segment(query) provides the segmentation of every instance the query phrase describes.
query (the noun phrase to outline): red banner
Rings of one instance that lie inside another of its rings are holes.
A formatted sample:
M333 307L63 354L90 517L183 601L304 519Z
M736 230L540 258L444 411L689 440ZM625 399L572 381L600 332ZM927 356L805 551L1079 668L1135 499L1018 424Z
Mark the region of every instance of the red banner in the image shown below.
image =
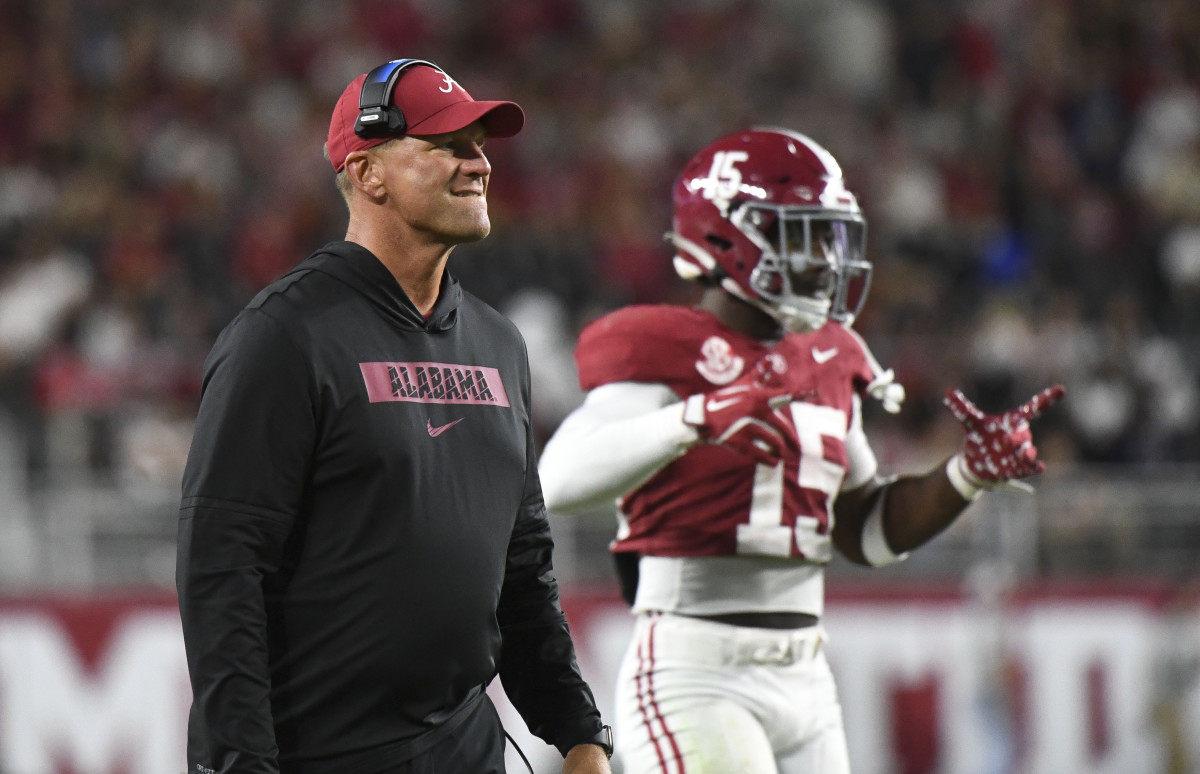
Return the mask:
M967 772L1043 774L1165 771L1166 760L1198 760L1194 740L1200 725L1200 608L1158 584L1128 583L1022 587L1002 594L963 594L956 585L832 590L826 618L855 771L885 774L933 774ZM186 715L190 699L177 610L169 593L0 598L0 770L10 774L159 774L183 771ZM581 667L605 713L611 716L613 682L632 626L628 611L613 593L575 590L562 600L577 642ZM539 772L557 772L562 763L556 752L528 734L496 684L493 688L507 726ZM524 770L514 754L510 771Z

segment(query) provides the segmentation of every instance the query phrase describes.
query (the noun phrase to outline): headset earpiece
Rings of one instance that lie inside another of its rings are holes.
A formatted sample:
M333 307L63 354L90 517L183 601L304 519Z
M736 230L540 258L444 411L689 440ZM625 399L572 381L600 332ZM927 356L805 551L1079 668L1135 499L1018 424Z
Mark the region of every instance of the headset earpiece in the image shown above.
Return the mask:
M361 110L354 127L355 134L364 139L368 138L393 135L401 136L406 128L406 121L402 111L393 106L381 107L377 106Z
M367 75L360 92L359 106L360 112L354 126L354 133L363 139L388 136L402 136L408 124L402 111L389 103L400 75L407 69L416 65L426 65L444 73L441 68L428 60L414 59L401 59L387 62L371 70Z

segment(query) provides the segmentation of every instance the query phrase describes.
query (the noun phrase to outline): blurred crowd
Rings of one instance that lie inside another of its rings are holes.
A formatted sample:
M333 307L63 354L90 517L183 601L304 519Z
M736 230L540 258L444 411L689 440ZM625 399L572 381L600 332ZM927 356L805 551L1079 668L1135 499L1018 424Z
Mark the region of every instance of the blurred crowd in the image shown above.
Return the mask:
M493 235L457 250L450 264L466 287L516 320L530 343L541 438L580 400L570 353L579 327L618 304L690 301L696 290L673 275L663 234L670 226L670 185L686 158L720 134L753 125L783 125L810 135L835 153L866 210L875 283L856 326L909 391L900 418L869 412L878 453L888 468L906 469L952 450L956 431L940 405L941 392L957 385L986 409L1004 409L1051 382L1065 383L1069 398L1041 423L1042 453L1064 462L1174 462L1200 459L1200 7L1192 0L440 0L228 0L6 0L0 7L0 432L19 448L34 479L51 482L66 471L177 482L197 405L201 364L216 334L258 289L323 243L343 236L346 214L321 151L332 106L347 81L388 58L422 57L441 64L478 99L515 99L527 112L526 128L517 138L491 143Z

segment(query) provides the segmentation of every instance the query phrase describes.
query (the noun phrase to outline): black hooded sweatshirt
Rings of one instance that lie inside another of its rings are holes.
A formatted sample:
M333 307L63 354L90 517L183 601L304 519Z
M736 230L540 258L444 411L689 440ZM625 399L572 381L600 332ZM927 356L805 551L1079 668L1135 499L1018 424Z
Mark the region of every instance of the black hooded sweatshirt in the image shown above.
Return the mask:
M497 672L508 696L533 732L563 752L600 731L601 721L591 692L579 672L551 566L552 542L537 474L531 426L529 368L524 343L514 325L445 276L433 314L425 320L380 260L357 244L335 241L263 290L222 332L206 362L200 409L182 487L178 543L177 587L193 696L187 739L190 773L374 774L411 758L440 740L483 699L485 689Z

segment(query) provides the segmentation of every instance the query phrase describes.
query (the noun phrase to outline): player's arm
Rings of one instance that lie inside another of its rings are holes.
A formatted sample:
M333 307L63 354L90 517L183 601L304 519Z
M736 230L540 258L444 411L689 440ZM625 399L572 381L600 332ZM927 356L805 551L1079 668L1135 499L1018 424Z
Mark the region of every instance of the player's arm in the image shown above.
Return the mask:
M661 384L618 382L596 387L588 393L582 405L565 418L544 448L539 463L539 471L547 509L556 512L581 512L608 504L647 480L659 470L681 455L697 441L696 431L683 423L683 403L671 389Z
M953 523L969 503L951 485L944 472L943 465L923 475L906 475L891 479L875 477L861 487L840 493L835 505L834 543L840 552L851 561L862 565L879 566L904 559L908 552L926 543Z
M1021 406L1001 414L985 415L957 390L947 393L944 402L967 432L961 450L943 464L922 475L908 475L889 480L874 476L862 485L842 492L835 503L834 544L847 558L856 563L877 566L901 559L910 551L925 544L948 527L982 492L1005 485L1028 489L1021 479L1043 472L1044 466L1033 445L1029 422L1061 397L1064 389L1058 385L1044 390Z
M727 386L681 399L673 390L662 384L626 382L607 383L590 391L582 405L564 420L543 451L539 468L547 508L557 512L580 512L605 505L633 490L698 443L715 443L763 464L776 464L786 444L794 442L794 432L783 411L790 398L766 371L751 369L744 377Z

